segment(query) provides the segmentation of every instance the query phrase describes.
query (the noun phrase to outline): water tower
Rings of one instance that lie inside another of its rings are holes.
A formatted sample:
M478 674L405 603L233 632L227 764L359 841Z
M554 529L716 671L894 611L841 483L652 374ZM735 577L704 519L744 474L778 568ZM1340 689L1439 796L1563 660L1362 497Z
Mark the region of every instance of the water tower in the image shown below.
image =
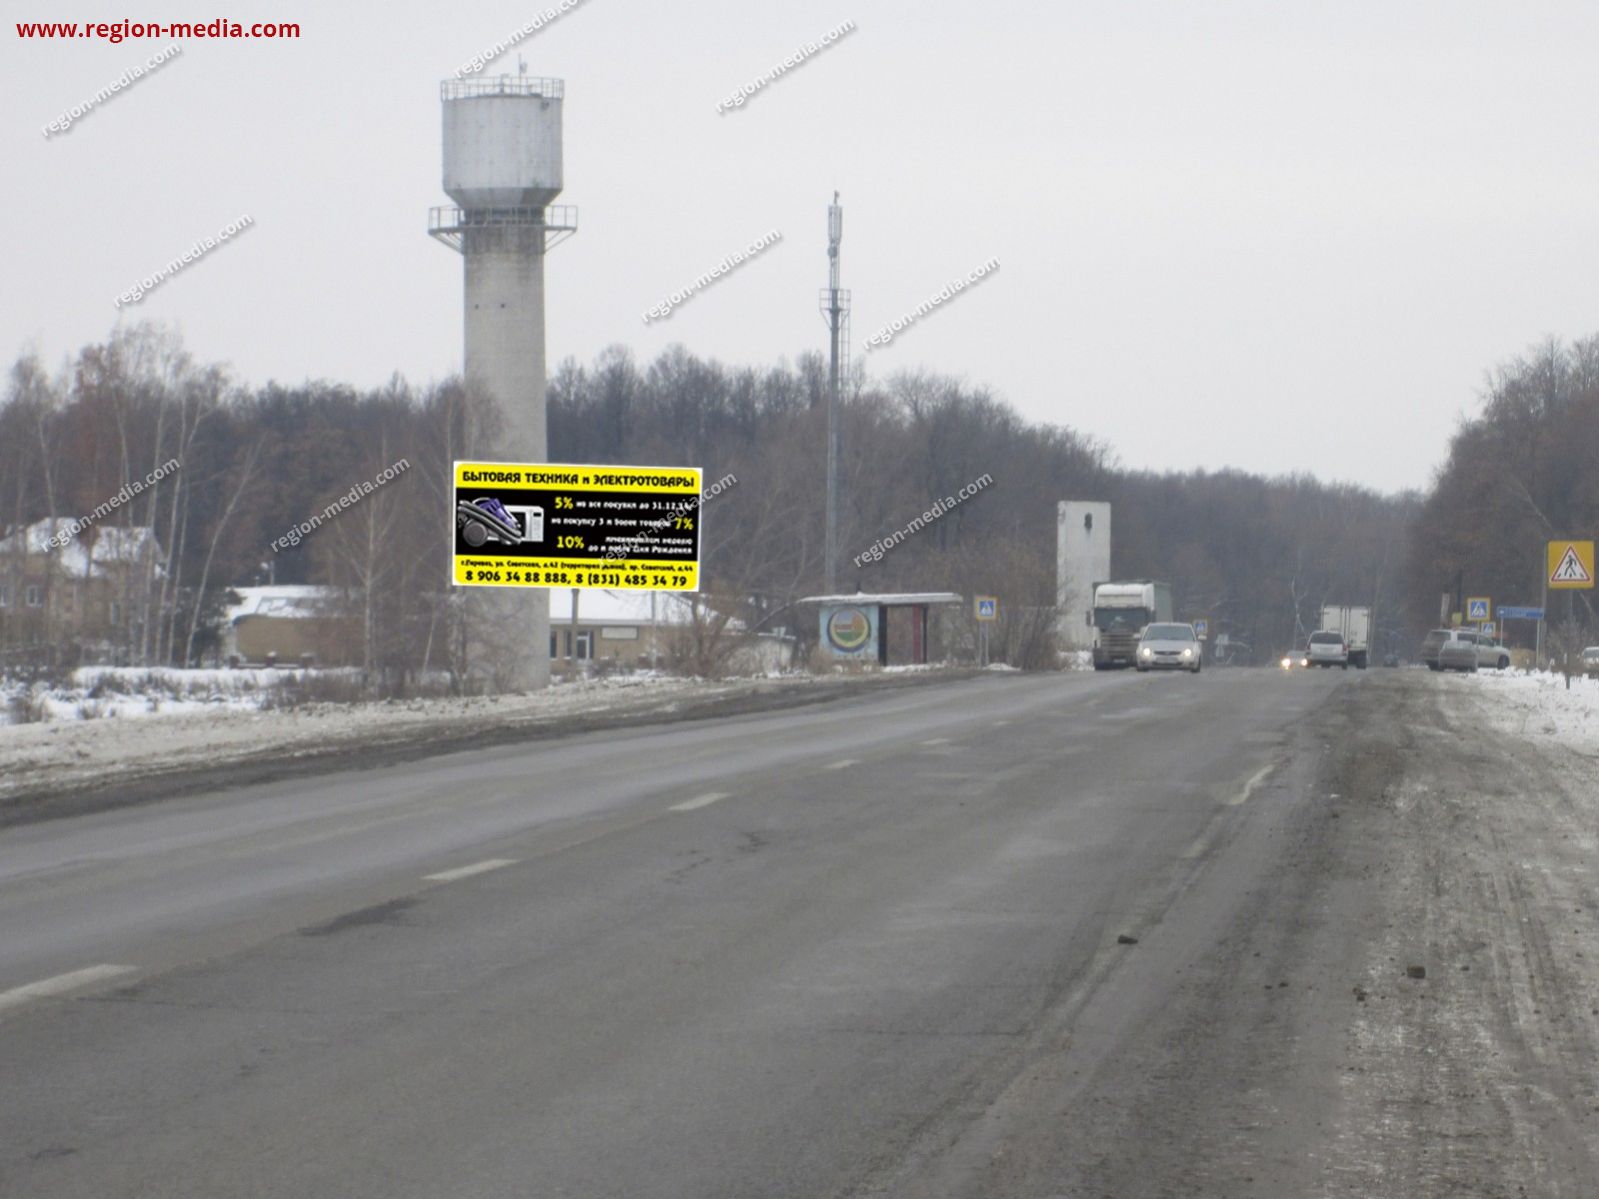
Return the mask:
M551 204L562 190L562 80L510 76L446 81L440 86L443 111L443 188L455 204L431 209L429 233L462 254L464 261L464 373L498 401L506 417L505 437L498 444L465 446L465 454L476 458L539 462L547 460L544 256L550 248L576 231L576 208ZM514 598L527 614L526 659L513 672L526 686L547 686L549 671L548 593L540 589Z
M1093 606L1092 588L1095 583L1111 581L1111 504L1104 502L1060 501L1057 512L1057 595L1059 640L1062 649L1077 650L1093 648L1093 631L1087 617Z

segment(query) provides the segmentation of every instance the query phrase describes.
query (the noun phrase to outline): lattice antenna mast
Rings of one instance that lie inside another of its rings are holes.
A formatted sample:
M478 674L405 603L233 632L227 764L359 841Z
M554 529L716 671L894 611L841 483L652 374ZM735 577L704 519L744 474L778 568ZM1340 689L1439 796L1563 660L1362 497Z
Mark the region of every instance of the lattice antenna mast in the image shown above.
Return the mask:
M826 526L824 544L825 561L824 566L825 589L828 594L836 594L836 565L838 557L839 466L840 442L838 419L843 380L848 371L850 292L840 288L840 252L843 230L843 213L838 194L835 190L833 203L828 207L828 236L829 286L820 293L820 309L830 329L829 380L827 422Z

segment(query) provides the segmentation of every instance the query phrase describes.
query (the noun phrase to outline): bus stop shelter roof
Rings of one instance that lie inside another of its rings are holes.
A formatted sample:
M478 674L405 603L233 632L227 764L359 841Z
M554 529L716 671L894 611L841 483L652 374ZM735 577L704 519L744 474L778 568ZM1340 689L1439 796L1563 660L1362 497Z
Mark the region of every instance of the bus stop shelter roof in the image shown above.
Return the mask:
M963 597L959 593L945 592L869 593L855 593L802 597L799 603L911 606L964 603Z

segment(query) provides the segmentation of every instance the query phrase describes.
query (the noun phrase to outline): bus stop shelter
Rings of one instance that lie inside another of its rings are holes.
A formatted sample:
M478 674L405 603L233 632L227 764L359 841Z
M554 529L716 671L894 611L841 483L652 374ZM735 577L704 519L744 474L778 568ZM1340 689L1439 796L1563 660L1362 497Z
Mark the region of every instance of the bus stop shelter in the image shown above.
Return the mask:
M819 643L823 651L837 659L876 663L882 665L927 664L929 651L929 613L933 607L964 604L963 596L949 592L859 593L804 597L798 602L819 606Z

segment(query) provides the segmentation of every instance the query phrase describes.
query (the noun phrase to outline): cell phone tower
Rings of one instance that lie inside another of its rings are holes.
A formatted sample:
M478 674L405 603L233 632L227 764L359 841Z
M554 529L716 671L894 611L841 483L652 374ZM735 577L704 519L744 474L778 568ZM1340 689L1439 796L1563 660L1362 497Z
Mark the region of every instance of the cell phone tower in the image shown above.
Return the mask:
M563 188L562 129L563 81L519 75L447 80L440 86L443 115L443 188L455 204L430 209L429 233L460 253L464 260L464 372L467 379L499 403L506 421L504 436L494 445L466 445L462 457L535 462L547 461L544 259L549 249L577 231L576 208L551 205ZM526 618L509 647L509 674L525 689L549 685L549 592L534 589L507 597Z
M836 566L838 555L838 480L840 445L838 422L842 383L848 369L848 352L850 292L840 288L840 252L843 228L842 208L839 202L839 193L835 191L833 202L828 209L829 286L820 293L820 309L830 328L830 366L827 419L825 562L824 567L825 590L827 594L836 594Z

